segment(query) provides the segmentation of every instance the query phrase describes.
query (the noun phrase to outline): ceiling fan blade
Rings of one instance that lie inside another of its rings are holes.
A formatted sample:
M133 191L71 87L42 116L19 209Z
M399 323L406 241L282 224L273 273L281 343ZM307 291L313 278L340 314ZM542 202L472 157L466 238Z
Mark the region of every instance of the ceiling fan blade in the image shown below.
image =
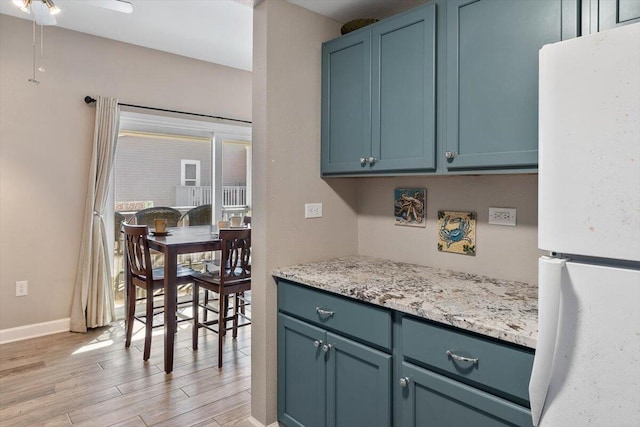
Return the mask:
M42 26L51 25L56 25L56 21L55 17L51 15L48 6L44 4L41 0L33 0L31 3L31 11L37 24Z
M133 5L129 2L124 0L93 0L87 3L103 8L113 10L118 12L127 13L132 13L133 9Z

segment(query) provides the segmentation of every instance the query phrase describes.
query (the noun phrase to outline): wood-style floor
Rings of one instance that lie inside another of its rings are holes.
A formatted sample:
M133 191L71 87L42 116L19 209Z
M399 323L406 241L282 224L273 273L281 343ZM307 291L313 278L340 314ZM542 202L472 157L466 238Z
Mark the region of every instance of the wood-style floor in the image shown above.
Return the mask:
M68 425L109 426L252 426L248 419L250 412L250 327L240 329L236 341L229 335L225 338L222 370L217 369L217 334L201 329L198 351L191 350L191 326L181 325L176 340L173 372L167 376L163 371L163 344L162 327L154 332L151 357L146 363L142 359L143 333L141 324L137 323L133 342L129 349L124 348L124 330L121 322L86 334L65 333L0 345L0 426L64 426Z

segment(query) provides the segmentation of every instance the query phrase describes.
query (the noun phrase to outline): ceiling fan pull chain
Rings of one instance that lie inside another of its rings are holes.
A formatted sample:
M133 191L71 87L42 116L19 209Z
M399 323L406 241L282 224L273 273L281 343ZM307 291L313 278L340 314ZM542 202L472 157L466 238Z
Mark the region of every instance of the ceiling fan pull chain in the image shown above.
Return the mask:
M32 48L33 58L33 67L32 78L28 79L29 82L39 85L41 83L35 78L36 64L36 24L34 20L33 22L33 44Z
M42 60L44 56L44 26L40 25L40 58L42 62ZM46 71L45 67L41 64L38 69L38 71L42 72Z

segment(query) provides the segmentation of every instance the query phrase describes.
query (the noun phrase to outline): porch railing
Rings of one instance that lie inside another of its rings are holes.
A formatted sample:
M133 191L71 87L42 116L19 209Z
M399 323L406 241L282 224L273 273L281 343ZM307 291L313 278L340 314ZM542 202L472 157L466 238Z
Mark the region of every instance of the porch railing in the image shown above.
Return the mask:
M212 192L210 186L176 186L176 206L196 206L212 203ZM242 207L247 206L246 193L246 186L223 186L222 191L222 203L223 207Z
M246 193L246 186L223 186L222 201L223 207L238 207L247 206Z
M199 206L205 204L211 204L211 196L212 194L210 186L176 186L176 206Z

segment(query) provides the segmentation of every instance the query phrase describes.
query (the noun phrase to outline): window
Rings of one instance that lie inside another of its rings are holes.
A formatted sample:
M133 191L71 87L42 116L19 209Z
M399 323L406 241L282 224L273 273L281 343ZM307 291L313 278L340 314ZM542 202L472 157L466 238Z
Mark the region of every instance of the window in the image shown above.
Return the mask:
M181 186L200 186L200 160L189 160L181 159Z

